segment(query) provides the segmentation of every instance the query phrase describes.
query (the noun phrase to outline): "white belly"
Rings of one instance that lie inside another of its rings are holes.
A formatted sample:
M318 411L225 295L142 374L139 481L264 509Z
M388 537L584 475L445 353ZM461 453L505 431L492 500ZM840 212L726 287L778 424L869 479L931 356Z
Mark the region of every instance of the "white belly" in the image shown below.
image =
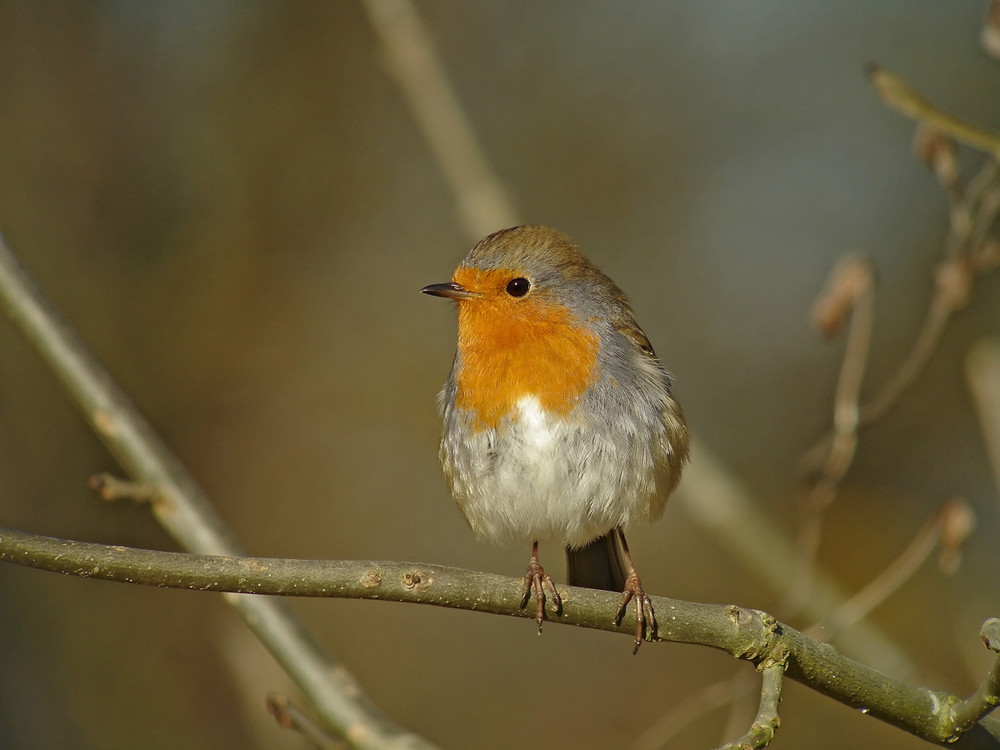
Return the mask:
M522 540L554 541L577 548L618 526L637 521L649 523L662 513L666 492L656 495L658 464L667 460L665 455L656 460L656 445L666 443L662 437L638 442L632 432L617 425L584 427L571 413L564 418L550 416L535 399L529 396L519 400L515 415L495 429L471 430L446 430L440 451L453 496L477 537L498 543ZM467 419L467 415L453 411L447 419ZM455 437L460 431L465 439Z

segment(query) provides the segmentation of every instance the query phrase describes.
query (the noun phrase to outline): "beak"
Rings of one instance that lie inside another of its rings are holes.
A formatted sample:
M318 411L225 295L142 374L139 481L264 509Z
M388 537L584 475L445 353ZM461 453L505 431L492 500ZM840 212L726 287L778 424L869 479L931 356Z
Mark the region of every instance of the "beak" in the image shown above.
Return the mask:
M426 286L419 291L428 295L458 300L463 300L472 299L480 295L467 290L460 285L454 282L433 284Z

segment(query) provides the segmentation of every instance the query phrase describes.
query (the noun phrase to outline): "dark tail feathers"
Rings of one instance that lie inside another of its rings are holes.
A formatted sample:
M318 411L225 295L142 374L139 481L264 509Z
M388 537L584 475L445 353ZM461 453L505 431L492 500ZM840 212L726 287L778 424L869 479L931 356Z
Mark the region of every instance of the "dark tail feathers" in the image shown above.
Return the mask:
M624 590L628 570L622 553L616 528L606 534L578 549L567 548L567 583L571 585L617 592Z

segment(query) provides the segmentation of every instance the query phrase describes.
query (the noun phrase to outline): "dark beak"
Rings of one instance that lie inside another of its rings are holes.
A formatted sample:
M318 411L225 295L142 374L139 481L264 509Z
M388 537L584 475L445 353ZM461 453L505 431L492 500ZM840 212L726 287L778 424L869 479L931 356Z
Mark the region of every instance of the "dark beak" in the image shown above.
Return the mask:
M479 295L475 293L467 290L457 283L452 282L427 285L421 289L421 292L429 295L457 300L463 300L475 298Z

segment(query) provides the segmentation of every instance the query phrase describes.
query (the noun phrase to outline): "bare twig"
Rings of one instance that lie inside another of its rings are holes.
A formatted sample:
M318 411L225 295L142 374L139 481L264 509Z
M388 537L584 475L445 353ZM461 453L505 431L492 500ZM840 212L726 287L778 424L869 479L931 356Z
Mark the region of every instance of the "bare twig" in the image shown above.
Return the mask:
M38 290L0 237L0 307L13 320L61 380L97 434L129 474L140 483L152 486L157 500L149 507L162 525L184 548L205 554L240 555L242 550L196 483L131 402L64 323ZM365 698L359 684L343 668L335 668L331 658L307 634L301 621L281 602L255 597L230 597L226 598L309 699L324 722L342 733L352 728L359 739L356 747L431 747L426 741L397 727Z
M938 181L949 196L953 205L957 205L961 199L964 189L961 180L955 142L928 124L918 124L914 140L914 147L917 154L933 172Z
M893 375L871 399L862 406L859 421L861 427L870 425L886 414L918 377L937 348L950 317L967 304L975 277L994 268L990 252L994 246L986 235L996 219L1000 204L997 198L997 182L1000 177L1000 164L993 161L986 164L970 185L959 205L951 210L951 227L945 243L945 258L935 274L935 289L923 324L910 350Z
M867 585L835 611L825 622L814 625L804 631L810 637L829 641L842 631L860 620L889 597L918 570L940 543L942 547L941 564L948 567L956 565L958 550L974 526L974 516L971 507L958 497L942 502L902 553L887 567Z
M1000 493L1000 339L983 339L973 346L966 359L966 376L972 396L989 459L992 467L998 493Z
M1000 261L1000 245L988 235L1000 212L1000 161L990 158L962 190L950 187L942 180L951 200L949 233L944 243L944 258L935 275L935 287L921 328L910 349L889 378L867 402L861 404L858 417L858 430L868 427L886 415L916 381L937 348L952 316L967 304L976 278L996 267ZM813 472L829 455L833 434L826 436L806 453L803 464L807 472ZM942 146L918 145L918 151L941 178L940 171L950 171L940 163L950 159Z
M873 64L868 67L869 79L887 105L917 120L925 122L944 134L960 142L991 154L1000 157L1000 136L966 122L938 108L914 91L900 76Z
M801 502L803 517L798 542L799 557L795 577L784 598L782 612L796 612L801 608L812 590L816 559L822 534L823 514L836 496L837 489L852 461L856 450L858 433L860 391L869 352L874 318L874 283L872 270L868 260L850 254L838 262L813 309L813 320L823 333L830 336L842 327L843 320L849 317L850 321L845 350L834 398L833 434L827 455L822 467L805 492Z
M284 695L272 694L266 698L266 708L280 726L298 732L315 747L324 750L343 750L349 746L345 742L329 736L297 706Z
M834 438L828 458L819 478L806 499L807 507L824 509L832 502L838 484L850 465L856 448L861 385L869 353L874 317L874 285L872 269L868 261L856 256L848 256L840 261L835 268L827 289L816 308L835 306L850 311L850 326L843 360L834 398Z
M101 473L92 476L89 481L89 487L103 499L108 501L127 500L140 503L155 502L156 497L155 488L152 484L122 479L107 473Z
M889 379L871 399L863 405L860 413L859 426L864 427L874 423L887 413L899 400L902 395L917 379L939 344L951 314L951 305L939 295L933 295L924 323L907 355Z
M632 750L658 750L666 746L677 734L712 710L727 705L748 693L755 686L751 675L745 671L741 671L732 677L718 681L706 686L674 706L641 734L632 745Z
M925 321L911 349L890 378L869 402L860 405L858 398L865 357L848 343L837 391L833 432L807 453L804 464L816 477L805 498L805 516L800 534L801 571L784 598L782 613L795 612L808 598L811 587L812 570L821 537L822 511L832 501L839 483L852 460L859 430L884 416L916 380L937 347L952 315L967 304L975 276L996 266L997 243L988 236L1000 210L997 181L1000 176L1000 166L994 158L987 162L964 190L959 182L953 145L941 133L958 138L956 122L913 93L897 76L873 67L872 80L886 102L925 123L918 132L917 151L932 168L951 200L950 229L945 244L945 258L935 274L935 287ZM860 617L909 576L937 540L938 529L919 536L898 561L836 613L831 624L839 630ZM832 282L814 310L814 318L825 333L837 330L854 299L849 292L857 285L841 281L838 285ZM857 308L851 322L862 321L862 339L866 346L870 335L871 307ZM819 471L809 468L821 464Z
M977 690L968 698L952 705L950 721L955 728L956 737L1000 704L1000 655L994 659L992 666ZM996 654L1000 654L1000 619L991 618L984 623L980 635L985 645Z
M684 479L678 489L676 500L696 523L709 530L727 552L736 556L755 574L775 591L786 590L796 574L797 556L793 546L761 514L758 506L707 446L699 445L685 471ZM917 669L909 658L892 639L870 622L862 622L843 633L838 642L845 651L887 673L906 679L917 678ZM818 571L814 575L811 595L802 608L801 615L810 620L822 619L849 598L829 576Z
M784 674L784 665L779 663L763 666L762 673L761 699L757 714L749 730L741 737L733 742L721 746L718 750L757 750L765 747L771 742L780 723L778 708L781 699Z
M1000 59L1000 0L991 0L981 33L980 39L981 45L986 52L996 58Z
M364 5L370 20L381 40L388 72L396 78L420 129L433 150L457 202L463 227L473 241L491 232L518 223L512 201L493 174L483 148L465 114L444 71L443 65L427 30L412 4L406 0L365 0Z

